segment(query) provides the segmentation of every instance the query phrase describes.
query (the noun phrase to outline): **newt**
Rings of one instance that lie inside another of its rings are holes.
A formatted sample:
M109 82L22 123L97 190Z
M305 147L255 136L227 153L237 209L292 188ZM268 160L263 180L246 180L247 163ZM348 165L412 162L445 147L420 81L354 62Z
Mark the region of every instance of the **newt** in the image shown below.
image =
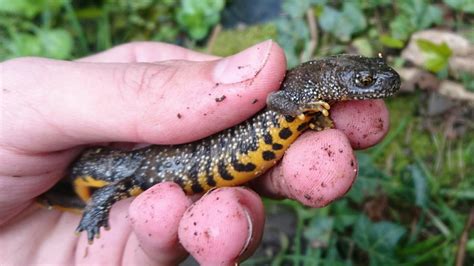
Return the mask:
M106 147L87 148L71 165L66 176L51 189L41 196L40 200L46 205L60 208L81 210L83 214L76 232L86 231L90 243L99 235L101 226L109 230L108 216L112 205L119 200L134 196L160 182L171 181L178 183L187 194L201 193L216 187L241 185L263 174L280 160L289 146L307 129L322 130L333 127L329 114L330 105L338 101L385 98L396 93L400 86L400 78L396 71L389 67L382 58L369 58L356 55L336 55L304 63L292 69L288 70L279 90L268 95L266 108L242 123L200 140L191 143L176 145L152 145L137 150L127 151Z

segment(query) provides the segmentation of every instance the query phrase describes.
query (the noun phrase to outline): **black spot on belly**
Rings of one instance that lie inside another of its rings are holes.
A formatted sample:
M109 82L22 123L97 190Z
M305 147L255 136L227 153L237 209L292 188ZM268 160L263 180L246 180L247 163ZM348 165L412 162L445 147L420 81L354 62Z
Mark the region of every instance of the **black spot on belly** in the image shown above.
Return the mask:
M212 187L215 187L216 186L216 182L213 177L212 175L208 174L206 180L207 184Z
M286 127L282 129L281 130L279 133L279 137L282 139L287 139L292 135L292 131L287 127Z
M262 154L263 159L267 161L269 161L275 159L276 157L275 153L274 153L271 151L264 151Z
M233 167L236 171L241 172L251 172L256 169L256 165L252 163L243 164L237 161L233 161L232 164Z
M287 115L285 116L285 120L289 123L293 122L295 119L295 117Z
M174 182L178 184L179 186L183 188L184 186L184 178L180 177L178 178L174 178L173 181ZM149 187L153 186L155 184L149 184Z
M264 142L267 144L272 144L273 140L273 139L270 133L266 133L264 136Z
M200 184L198 183L193 183L193 186L192 184L191 188L194 193L200 193L204 191L204 190Z
M306 129L308 127L308 123L307 122L303 122L305 123L300 124L297 128L298 131L302 131Z
M219 163L218 168L218 172L223 179L226 180L232 180L234 177L228 172L224 163Z
M278 143L274 143L272 146L272 149L275 150L281 150L283 147L283 145Z

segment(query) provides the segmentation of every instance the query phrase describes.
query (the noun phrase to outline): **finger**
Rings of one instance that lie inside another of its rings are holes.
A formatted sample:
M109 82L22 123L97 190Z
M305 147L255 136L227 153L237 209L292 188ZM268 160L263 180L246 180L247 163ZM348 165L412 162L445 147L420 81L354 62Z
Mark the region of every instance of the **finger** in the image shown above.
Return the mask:
M334 121L336 127L345 133L354 149L364 149L373 146L382 140L388 132L389 126L389 113L385 105L383 100L365 100L361 101L350 101L337 103L331 107L331 117Z
M186 209L191 205L191 201L177 184L171 183L160 183L141 194L134 200L130 207L129 212L133 230L142 250L144 251L143 255L161 264L177 264L188 254L178 241L178 225ZM140 261L143 259L135 258Z
M350 189L357 175L357 162L348 139L342 131L331 129L318 132L309 132L304 134L293 143L287 151L281 163L279 164L266 174L256 180L251 184L255 187L257 191L269 196L284 197L297 200L307 206L316 207L322 207L342 196Z
M1 226L0 235L0 242L3 246L0 250L0 260L2 265L73 265L72 261L74 250L76 249L77 237L71 233L71 228L78 220L78 216L70 213L64 213L57 211L48 211L31 204L29 208L25 209L22 213L7 223Z
M219 59L219 57L196 52L174 45L157 42L134 42L120 45L100 53L79 59L76 61L83 62L92 62L115 63L146 62L154 62L181 59L179 60L200 61L206 61Z
M251 255L255 250L260 242L263 230L264 220L263 204L257 194L247 189L241 188L221 188L213 191L205 195L190 208L186 211L182 220L179 226L179 237L182 244L189 253L202 265L233 265Z
M4 149L0 149L0 225L1 225L22 211L39 195L52 186L60 177L64 175L64 170L69 162L78 154L75 149L67 151L56 152L47 154L42 154L42 156L33 156Z
M271 41L267 41L246 50L234 56L219 60L203 62L172 61L156 64L106 64L65 62L40 59L21 59L9 61L2 64L4 75L3 95L5 99L3 106L3 120L0 144L17 148L21 150L41 152L62 149L86 143L107 142L111 141L166 144L187 142L199 139L243 121L264 106L266 96L269 92L277 89L285 73L285 58L282 50Z

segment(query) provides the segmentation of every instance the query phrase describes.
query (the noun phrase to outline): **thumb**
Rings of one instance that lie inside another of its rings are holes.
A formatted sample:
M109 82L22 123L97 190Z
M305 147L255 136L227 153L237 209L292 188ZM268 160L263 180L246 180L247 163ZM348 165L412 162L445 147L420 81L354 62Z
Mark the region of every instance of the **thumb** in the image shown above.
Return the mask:
M107 142L111 141L168 144L187 142L201 138L231 126L247 118L264 106L266 94L277 89L284 75L286 66L283 52L273 41L266 41L233 56L212 61L165 61L154 63L95 63L59 61L37 58L24 58L7 61L0 65L3 79L2 92L4 98L0 144L31 152L43 152L63 149L86 143Z

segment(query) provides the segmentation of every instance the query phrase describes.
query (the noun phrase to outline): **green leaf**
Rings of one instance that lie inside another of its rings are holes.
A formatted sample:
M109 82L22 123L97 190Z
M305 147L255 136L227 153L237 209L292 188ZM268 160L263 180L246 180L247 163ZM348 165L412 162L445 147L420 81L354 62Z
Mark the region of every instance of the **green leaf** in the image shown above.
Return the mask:
M357 38L352 41L352 45L357 49L358 53L364 56L370 57L374 55L374 53L373 48L369 39L367 38Z
M40 13L41 11L49 9L57 9L63 4L63 0L0 0L0 12L3 12L17 15L24 16L31 18Z
M39 39L35 36L31 34L23 33L16 33L11 40L5 43L6 47L10 52L11 57L29 56L40 55L41 53L41 43Z
M420 16L418 22L417 26L417 30L425 29L429 27L434 24L440 24L442 21L442 11L438 7L431 5L429 5L423 9L417 10L420 11L416 14Z
M360 32L366 28L367 24L366 20L362 11L358 5L352 2L346 1L343 5L341 11L335 9L329 6L324 6L323 12L319 18L319 22L322 29L333 34L334 36L343 41L349 41L351 37L355 34Z
M417 40L417 42L418 47L424 52L429 53L434 53L439 54L439 55L448 57L451 56L452 52L448 45L445 43L437 44L425 39L421 39Z
M36 35L25 33L13 33L10 40L5 43L7 49L10 53L9 57L32 56L40 56L61 59L71 58L72 48L72 37L67 31L60 29L51 30L45 29L35 29Z
M470 0L444 0L443 2L450 7L456 10L461 11L467 13L474 13L474 1Z
M469 239L466 246L466 249L469 253L470 254L474 253L474 237L473 239Z
M366 8L370 9L382 6L390 5L389 4L393 2L390 0L370 0L366 1L362 1L363 4L365 4L364 8Z
M379 168L374 162L371 156L366 153L362 152L356 152L359 168L359 172L358 177L356 181L346 196L356 203L362 204L366 197L374 196L378 193L379 189L378 188L382 185L381 181L381 177L387 177Z
M328 0L308 0L311 6L312 5L323 5L327 4Z
M343 5L342 15L345 20L345 26L350 28L352 34L357 33L363 30L367 27L367 23L364 15L360 7L354 3L349 1L345 1Z
M426 59L424 63L424 67L428 70L434 72L439 72L447 68L450 56L452 55L452 51L446 43L437 44L425 39L418 39L416 42L418 46L424 55Z
M30 18L34 16L40 12L43 1L25 0L14 0L16 1L8 0L0 0L0 12L3 12L18 15L22 15Z
M404 47L405 43L404 41L384 34L385 35L381 35L379 39L382 44L388 47L393 48L400 49Z
M435 248L441 244L444 240L443 236L439 235L434 235L436 236L431 236L426 239L409 244L401 248L398 253L404 256L418 255L418 254L427 252Z
M398 1L400 13L390 24L390 28L392 32L392 36L397 39L403 40L407 40L412 33L421 30L425 29L429 27L434 24L438 24L442 22L442 11L437 7L428 3L426 0L408 0L404 1Z
M292 67L300 63L301 57L300 57L307 47L309 39L309 30L305 19L303 18L307 10L300 7L306 4L298 2L297 7L293 6L295 1L284 0L282 8L283 12L289 15L282 16L276 20L277 36L278 43L284 48L287 60L287 66Z
M345 232L348 228L354 225L358 219L360 212L354 209L349 205L349 201L346 197L337 201L330 205L331 210L331 214L333 214L334 219L334 223L333 227L335 231L341 232Z
M416 31L416 30L413 25L411 25L409 18L405 15L399 15L395 17L395 19L390 23L391 35L396 39L403 40L407 40L412 33Z
M41 42L44 56L52 58L63 59L69 58L71 56L72 48L73 41L71 35L67 31L60 29L56 29L54 30L42 30L38 31L38 36Z
M424 208L428 207L427 206L428 196L428 190L427 177L424 175L422 170L416 165L407 166L412 178L413 178L415 202L417 206Z
M308 0L301 0L297 1L283 1L282 8L285 12L287 14L292 18L301 18L305 15L306 11L310 8L310 4Z
M402 236L406 233L406 229L397 224L389 222L380 222L374 223L369 220L365 215L361 215L355 225L352 237L357 246L368 253L368 257L370 258L370 265L384 265L397 263L397 258L395 255L396 246Z
M225 2L224 0L181 0L181 5L177 12L176 17L178 24L185 30L189 33L192 39L199 40L206 36L211 26L212 26L219 22L220 18L220 13L224 6Z
M474 75L470 74L472 73L465 72L461 72L460 74L460 78L463 84L468 91L474 92ZM472 194L474 194L474 191L472 191Z
M330 32L334 31L341 16L341 13L335 9L329 6L324 6L321 14L319 18L319 23L321 27L324 31Z
M78 10L75 12L76 16L80 19L95 19L99 18L102 14L102 9L97 7L87 7Z
M311 221L304 233L305 238L314 246L327 247L332 234L334 222L334 218L330 217L319 216L315 216Z

